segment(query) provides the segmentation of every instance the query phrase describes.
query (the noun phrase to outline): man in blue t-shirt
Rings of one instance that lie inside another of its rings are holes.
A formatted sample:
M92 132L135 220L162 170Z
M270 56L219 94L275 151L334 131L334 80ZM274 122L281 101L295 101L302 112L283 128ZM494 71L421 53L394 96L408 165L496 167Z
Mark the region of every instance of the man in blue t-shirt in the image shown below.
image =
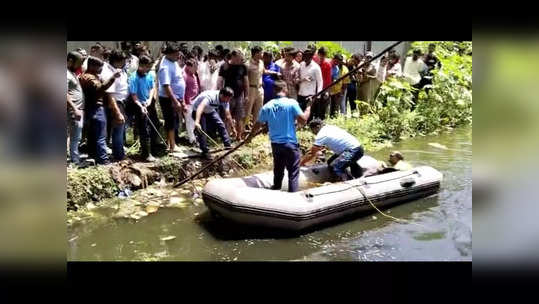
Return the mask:
M362 169L356 162L363 156L364 152L363 148L358 140L352 135L346 131L336 126L330 125L326 125L321 119L313 119L309 124L311 131L316 135L314 143L310 151L305 155L300 164L302 166L313 159L324 146L328 147L334 154L327 162L330 169L333 172L344 181L349 179L345 170L350 166L353 177L357 178L362 176Z
M307 105L305 112L302 111L297 101L286 97L288 92L286 82L279 80L274 83L276 98L271 100L262 107L259 114L258 120L246 141L250 141L254 136L263 123L267 123L269 130L269 134L272 145L272 150L274 165L274 183L271 190L280 190L282 186L282 182L284 175L285 166L288 172L288 192L298 192L299 184L300 152L295 130L295 123L296 119L302 124L306 123L310 116L311 102Z
M151 154L149 150L157 151L157 141L158 135L156 130L150 128L150 118L154 125L158 125L158 120L155 105L152 101L155 90L154 86L155 80L155 74L149 72L152 66L152 59L145 55L140 57L137 71L130 76L128 89L135 106L135 117L141 145L141 157L147 161L152 162L156 160Z

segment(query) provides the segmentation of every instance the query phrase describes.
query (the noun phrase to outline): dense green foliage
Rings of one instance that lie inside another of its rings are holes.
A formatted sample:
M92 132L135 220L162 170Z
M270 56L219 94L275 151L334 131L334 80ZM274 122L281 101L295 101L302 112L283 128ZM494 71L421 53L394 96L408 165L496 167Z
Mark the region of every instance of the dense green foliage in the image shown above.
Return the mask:
M80 206L92 201L98 201L115 196L119 189L109 172L109 167L97 166L84 169L74 170L68 170L67 175L67 204L69 209L76 209Z
M417 48L425 53L429 43L435 43L437 47L435 53L441 61L442 68L433 70L433 83L428 94L426 92L427 86L420 91L415 109L412 111L414 88L403 79L391 78L381 85L375 101L371 104L357 100L356 102L359 106L363 115L359 118L343 118L331 119L328 123L334 123L350 131L368 144L374 144L389 140L394 141L406 137L436 133L445 129L451 129L458 126L472 123L472 57L470 56L472 47L471 42L438 42L423 41L412 43L412 49Z

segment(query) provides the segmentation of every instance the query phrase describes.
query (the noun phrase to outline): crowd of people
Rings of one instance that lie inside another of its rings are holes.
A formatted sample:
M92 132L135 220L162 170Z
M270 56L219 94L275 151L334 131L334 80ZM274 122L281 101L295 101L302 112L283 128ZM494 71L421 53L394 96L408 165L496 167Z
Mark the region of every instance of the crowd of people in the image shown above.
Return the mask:
M69 154L70 160L75 166L81 166L79 147L84 146L90 158L98 164L104 164L125 159L126 130L131 127L141 146L140 155L145 161L154 161L157 151L166 147L168 152L179 152L180 130L187 130L188 145L200 147L203 158L210 158L207 139L219 135L226 149L230 149L233 140L242 141L255 129L255 122L272 121L273 130L284 130L290 127L290 118L286 121L273 120L262 108L270 102L285 97L298 103L298 108L292 110L303 125L316 118L313 128L331 132L321 124L329 116L347 114L347 110L356 111L356 99L372 103L381 84L389 77L402 77L417 89L432 83L432 69L441 66L433 45L429 45L429 52L422 56L420 51L414 49L413 56L407 57L402 68L399 55L394 49L377 61L366 63L374 57L371 51L346 58L340 53L328 58L328 50L311 44L302 50L286 47L277 54L257 46L251 47L248 61L240 49L229 50L219 45L205 53L201 47L195 46L189 51L187 44L167 40L158 56L153 57L149 49L142 42L122 42L120 49L108 49L98 42L91 47L89 54L83 49L72 50L67 56L67 101ZM359 144L350 140L350 152L346 160L356 159L364 153ZM363 63L364 66L337 83L314 101L312 97ZM287 147L275 147L276 155L288 155L285 149L297 150ZM158 117L158 104L164 120L164 127ZM273 112L281 108L278 103L272 102ZM166 130L163 137L159 131L162 126ZM284 156L275 161L284 162L288 158ZM293 160L299 164L299 156Z

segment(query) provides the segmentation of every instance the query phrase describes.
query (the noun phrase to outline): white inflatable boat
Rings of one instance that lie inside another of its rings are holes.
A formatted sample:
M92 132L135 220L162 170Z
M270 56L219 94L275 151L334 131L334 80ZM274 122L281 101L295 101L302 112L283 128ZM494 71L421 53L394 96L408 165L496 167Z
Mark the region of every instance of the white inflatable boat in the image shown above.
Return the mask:
M344 182L337 182L325 185L320 184L335 181L325 164L309 167L301 167L300 172L300 189L306 189L293 193L287 192L287 171L283 183L283 189L279 191L269 189L273 182L273 175L271 171L246 177L238 178L216 179L207 183L202 192L203 199L212 214L220 216L238 223L285 230L301 231L318 225L328 223L353 214L373 209L363 194L378 208L413 200L432 195L439 191L442 174L433 168L426 166L417 167L408 171L398 171L377 175L373 175ZM362 158L358 163L369 160L368 156ZM364 176L372 174L368 169L364 171Z

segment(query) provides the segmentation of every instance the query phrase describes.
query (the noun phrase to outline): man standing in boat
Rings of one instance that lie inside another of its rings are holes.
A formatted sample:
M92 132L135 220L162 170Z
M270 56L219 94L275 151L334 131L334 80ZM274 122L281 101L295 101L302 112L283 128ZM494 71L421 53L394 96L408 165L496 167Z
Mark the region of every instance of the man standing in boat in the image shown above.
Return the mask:
M271 142L274 165L274 183L271 190L280 190L282 186L282 182L284 175L284 170L286 166L288 173L288 192L298 192L299 184L300 152L298 142L296 136L295 123L296 119L302 124L306 123L310 115L312 99L309 96L307 106L304 113L301 109L297 101L286 97L288 92L286 82L280 80L274 82L274 87L276 98L271 100L263 106L260 111L258 119L253 129L246 140L248 142L253 138L262 124L267 123Z
M326 125L321 119L313 119L309 124L311 131L316 135L314 144L309 152L302 158L300 165L302 166L313 159L326 145L334 154L327 162L331 170L344 181L348 180L349 178L346 172L346 168L350 167L353 177L357 178L362 176L362 169L356 162L364 155L364 149L355 137L339 127L331 125Z

